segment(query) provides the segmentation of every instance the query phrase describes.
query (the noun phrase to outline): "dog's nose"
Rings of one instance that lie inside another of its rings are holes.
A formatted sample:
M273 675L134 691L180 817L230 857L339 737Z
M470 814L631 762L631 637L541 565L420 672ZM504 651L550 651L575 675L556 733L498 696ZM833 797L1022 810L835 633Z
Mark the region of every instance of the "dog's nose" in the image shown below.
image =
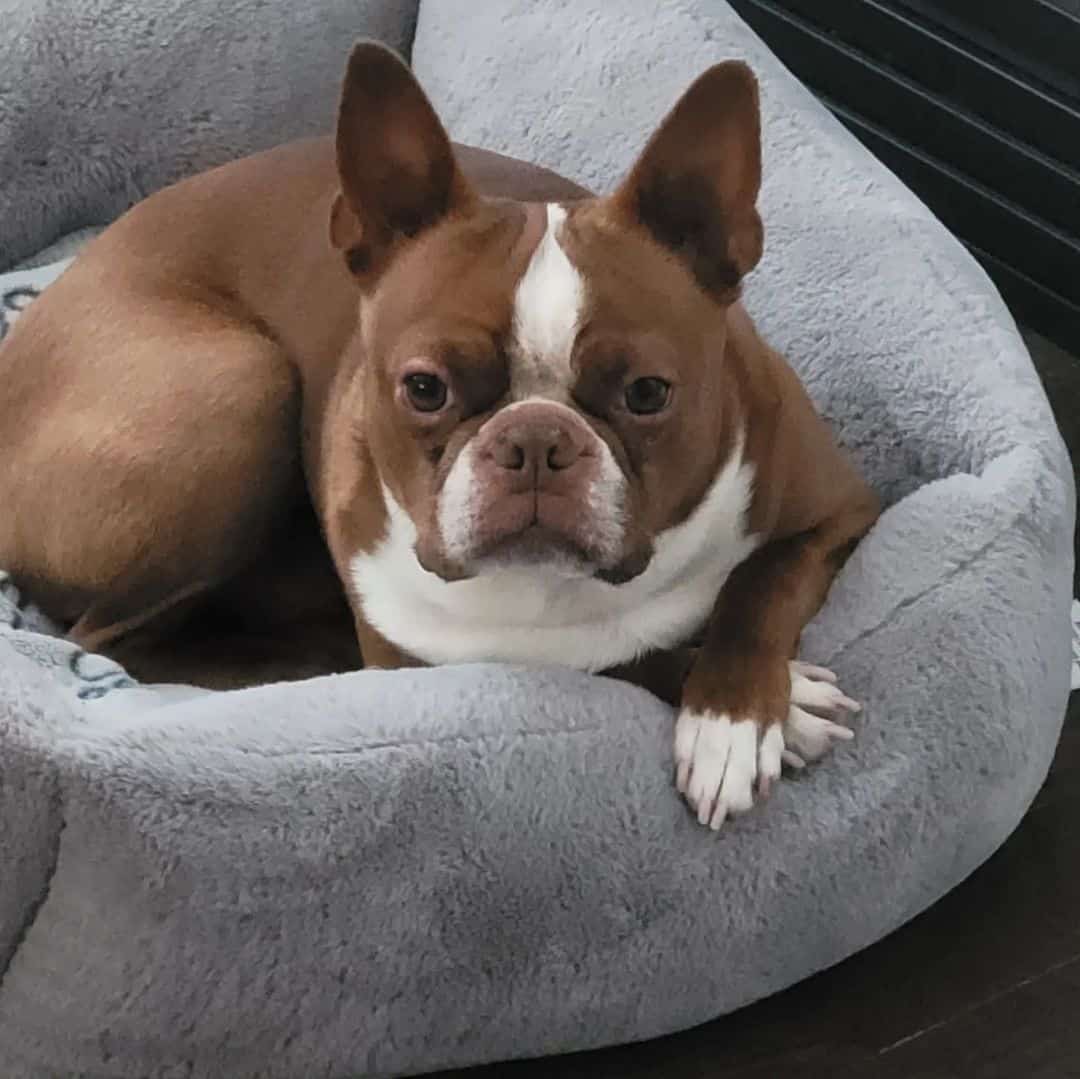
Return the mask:
M553 482L566 482L570 474L579 471L573 468L586 453L593 435L586 422L569 407L558 403L536 400L510 406L497 413L480 431L478 448L481 458L488 458L490 468L515 490L534 485L545 486ZM561 474L566 479L556 481Z
M546 472L559 472L569 468L581 457L584 446L579 434L557 418L548 417L523 418L524 422L516 423L497 433L491 443L490 451L492 459L500 469L539 477Z
M451 518L442 506L455 507L464 493L469 500L461 515L468 520L474 554L492 551L516 537L528 540L522 548L507 549L511 556L528 560L563 557L567 551L590 553L582 556L591 559L597 542L593 533L621 528L619 522L607 530L605 514L616 516L619 506L598 503L597 494L610 488L621 493L619 483L598 486L598 481L607 478L603 443L582 414L560 402L536 398L507 405L481 425L471 446L457 460L463 461L461 479L455 483L453 474L446 480L452 494L447 503L440 503L440 521Z

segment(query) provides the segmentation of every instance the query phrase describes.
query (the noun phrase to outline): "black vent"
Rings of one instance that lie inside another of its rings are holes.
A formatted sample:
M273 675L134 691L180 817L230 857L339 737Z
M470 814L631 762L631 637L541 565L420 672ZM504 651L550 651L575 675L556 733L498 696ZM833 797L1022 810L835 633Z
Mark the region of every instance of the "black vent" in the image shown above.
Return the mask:
M1017 318L1073 352L1080 353L1080 0L732 0L732 5L773 50L876 155L898 174L972 251L998 285Z

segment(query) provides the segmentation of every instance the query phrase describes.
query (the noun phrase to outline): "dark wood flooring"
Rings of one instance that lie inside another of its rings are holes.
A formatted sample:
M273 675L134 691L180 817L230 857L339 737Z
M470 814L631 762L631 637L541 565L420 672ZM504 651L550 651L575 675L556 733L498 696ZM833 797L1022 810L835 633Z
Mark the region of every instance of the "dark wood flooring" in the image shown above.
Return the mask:
M443 1074L440 1079L792 1079L1069 1079L1080 1076L1080 691L1072 696L1061 743L1049 778L1021 826L1000 851L960 887L919 918L875 946L781 994L694 1030L635 1046ZM1076 463L1080 463L1080 361L1035 338L1029 342Z

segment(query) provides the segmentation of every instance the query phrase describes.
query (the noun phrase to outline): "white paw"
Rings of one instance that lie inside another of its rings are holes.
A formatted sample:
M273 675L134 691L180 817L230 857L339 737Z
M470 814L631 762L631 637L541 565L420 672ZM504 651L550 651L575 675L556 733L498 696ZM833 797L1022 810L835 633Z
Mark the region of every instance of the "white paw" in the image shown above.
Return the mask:
M764 727L755 720L733 720L727 715L683 709L678 716L675 733L676 784L701 823L717 831L728 817L745 812L753 806L755 789L765 797L780 776L783 763L799 769L821 757L838 741L850 740L854 735L850 729L835 721L847 712L858 712L861 707L838 688L835 675L826 669L793 661L790 665L791 701L785 722Z
M752 809L755 783L763 793L780 774L784 744L780 726L773 724L761 737L759 724L753 720L732 721L728 716L684 709L677 720L675 738L676 783L679 791L696 812L700 823L717 831L729 815L736 815Z
M834 721L845 713L860 711L860 705L842 692L836 684L836 676L830 670L794 661L789 664L792 688L789 712L782 728L784 745L783 761L793 767L802 769L807 762L818 760L838 741L851 740L854 736L852 730Z

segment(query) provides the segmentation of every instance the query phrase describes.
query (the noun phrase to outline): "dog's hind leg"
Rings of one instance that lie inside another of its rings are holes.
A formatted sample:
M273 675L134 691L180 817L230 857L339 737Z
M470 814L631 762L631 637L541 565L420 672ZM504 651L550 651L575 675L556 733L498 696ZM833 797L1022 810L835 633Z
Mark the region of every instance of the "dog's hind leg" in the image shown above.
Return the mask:
M0 565L11 573L22 590L85 646L107 651L118 638L158 633L251 563L272 531L305 491L299 457L299 393L296 376L283 350L257 327L205 301L132 290L81 287L78 263L21 319L0 352L5 391L0 406L0 504L8 511L0 523ZM106 318L100 309L101 295L122 297ZM55 312L62 306L66 316L62 331Z

